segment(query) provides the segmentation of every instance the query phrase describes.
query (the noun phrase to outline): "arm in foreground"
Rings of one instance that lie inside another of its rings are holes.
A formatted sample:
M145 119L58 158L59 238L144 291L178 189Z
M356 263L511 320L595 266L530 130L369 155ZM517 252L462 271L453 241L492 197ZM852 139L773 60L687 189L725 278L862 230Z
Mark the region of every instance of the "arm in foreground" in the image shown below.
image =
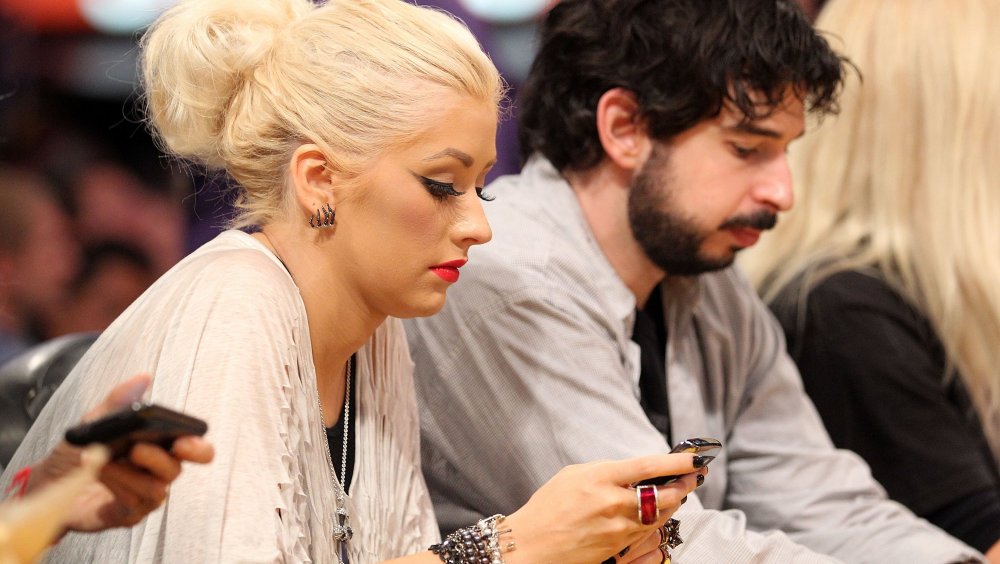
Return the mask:
M125 458L111 461L100 469L97 480L92 481L74 500L66 521L66 530L93 532L115 527L127 527L136 524L161 505L166 498L169 485L180 475L182 462L207 463L213 459L214 447L203 438L190 436L178 439L169 452L158 446L146 443L137 443ZM30 493L62 478L81 466L83 450L62 440L47 457L34 466L25 490ZM150 375L137 375L115 387L103 402L85 415L84 421L89 421L123 408L140 399L151 381Z
M515 548L503 554L506 564L527 564L535 562L552 562L589 564L600 562L629 548L625 553L617 558L618 563L646 564L661 561L663 557L659 549L660 537L658 531L697 486L699 477L708 473L706 468L695 468L692 454L652 455L618 461L602 461L566 466L534 493L525 505L503 520L501 529L510 529L509 537L501 537L504 543L514 541ZM657 517L653 523L644 525L639 521L637 495L631 485L641 480L669 474L683 474L677 481L657 488ZM396 564L441 562L442 558L430 553L392 560Z

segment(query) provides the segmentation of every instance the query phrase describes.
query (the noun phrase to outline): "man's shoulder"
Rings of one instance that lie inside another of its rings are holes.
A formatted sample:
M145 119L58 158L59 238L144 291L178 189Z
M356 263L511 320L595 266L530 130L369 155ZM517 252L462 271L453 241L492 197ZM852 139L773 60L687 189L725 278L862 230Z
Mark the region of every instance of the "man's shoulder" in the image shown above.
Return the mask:
M743 273L735 265L727 268L698 276L690 303L692 321L698 328L696 334L700 340L728 343L732 347L731 352L739 356L764 354L771 355L783 353L783 349L778 336L780 331L772 313L762 301Z
M496 199L483 205L493 233L493 238L488 244L470 250L470 262L463 270L463 284L468 280L475 282L469 285L508 292L515 288L527 286L546 286L572 270L586 270L588 260L579 254L588 252L583 247L586 242L581 235L582 227L570 224L579 223L566 193L553 195L552 191L565 191L565 187L533 181L531 175L522 174L502 177L491 183L486 191Z

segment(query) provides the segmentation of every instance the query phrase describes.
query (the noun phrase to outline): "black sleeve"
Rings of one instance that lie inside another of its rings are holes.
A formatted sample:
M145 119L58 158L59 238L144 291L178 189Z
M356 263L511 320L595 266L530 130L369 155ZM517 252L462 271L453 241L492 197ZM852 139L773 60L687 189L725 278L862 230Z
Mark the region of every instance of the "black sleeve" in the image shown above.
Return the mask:
M1000 478L974 413L949 390L961 383L944 381L944 354L928 322L879 278L856 272L844 272L830 277L810 292L802 318L793 307L776 309L787 336L789 349L799 366L807 392L816 405L836 445L856 451L870 464L874 476L886 489L891 497L927 519L985 551L1000 537Z
M999 534L997 525L1000 521L1000 493L994 488L971 493L926 516L928 520L981 552L985 552L998 541Z

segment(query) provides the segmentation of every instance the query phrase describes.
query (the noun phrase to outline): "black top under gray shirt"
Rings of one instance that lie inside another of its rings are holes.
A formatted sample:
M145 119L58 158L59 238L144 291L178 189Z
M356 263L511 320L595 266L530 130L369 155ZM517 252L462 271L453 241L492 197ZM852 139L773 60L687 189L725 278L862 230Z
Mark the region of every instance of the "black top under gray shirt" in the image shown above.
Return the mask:
M874 477L885 487L890 496L916 513L984 553L1000 538L1000 475L967 392L959 378L945 380L946 353L927 319L873 272L844 271L827 278L810 291L802 325L794 305L774 309L785 330L789 351L799 366L805 385L836 445L857 452L870 464ZM795 304L798 288L786 289L779 304Z
M667 332L660 286L654 288L643 309L636 310L636 318L631 339L640 346L641 353L640 358L641 369L639 385L641 406L655 428L671 443L667 381L665 376Z
M355 445L357 418L357 373L355 357L353 355L350 363L351 377L351 387L349 391L351 398L349 415L350 423L348 430L346 472L346 478L340 475L344 443L344 422L343 411L335 426L326 428L326 432L332 464L338 479L342 485L345 492L349 492L355 461Z

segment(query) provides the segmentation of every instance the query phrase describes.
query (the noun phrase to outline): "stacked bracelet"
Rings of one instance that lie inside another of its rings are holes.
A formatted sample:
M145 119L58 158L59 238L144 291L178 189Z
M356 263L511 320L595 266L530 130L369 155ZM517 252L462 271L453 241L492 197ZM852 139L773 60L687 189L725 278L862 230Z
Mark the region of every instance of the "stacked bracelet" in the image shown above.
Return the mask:
M429 550L438 556L445 564L506 564L502 554L515 549L515 542L509 538L505 540L500 538L513 532L510 528L503 529L499 527L506 516L499 514L480 520L476 525L460 529L450 534L441 543L430 546Z

